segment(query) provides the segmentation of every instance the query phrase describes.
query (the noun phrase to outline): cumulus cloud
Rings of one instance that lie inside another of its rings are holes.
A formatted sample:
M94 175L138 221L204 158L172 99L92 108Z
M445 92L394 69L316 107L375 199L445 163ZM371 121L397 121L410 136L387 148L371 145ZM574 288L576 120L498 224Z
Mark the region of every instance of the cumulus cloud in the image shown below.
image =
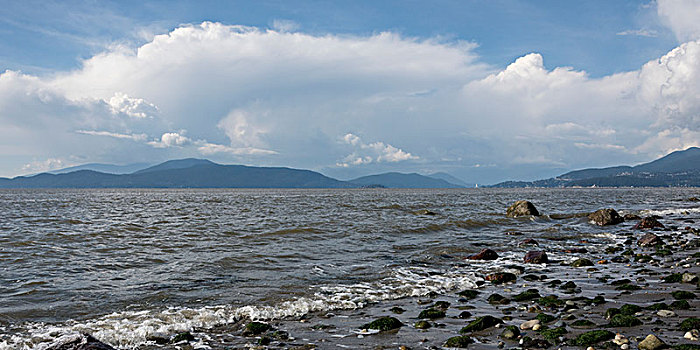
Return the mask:
M700 1L696 0L657 0L657 11L660 18L675 34L679 42L683 42L700 39L700 6Z
M356 135L349 133L343 136L342 141L347 144L352 146L356 149L353 153L345 157L342 162L335 163L337 166L346 167L353 165L358 165L369 164L375 162L389 162L394 163L409 160L416 160L420 158L384 142L363 143L361 139Z
M132 98L123 93L117 92L107 102L114 114L123 113L129 117L140 118L144 118L155 115L157 112L157 108L155 105L151 104L140 98Z
M190 144L193 141L187 137L176 132L163 133L159 140L155 140L147 143L150 145L157 148L180 147Z

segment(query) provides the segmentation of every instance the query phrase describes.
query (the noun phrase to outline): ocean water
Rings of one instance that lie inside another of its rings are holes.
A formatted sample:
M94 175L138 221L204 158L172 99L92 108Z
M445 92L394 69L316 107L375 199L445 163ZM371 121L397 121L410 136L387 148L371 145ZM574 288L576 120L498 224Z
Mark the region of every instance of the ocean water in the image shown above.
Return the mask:
M150 336L224 325L245 318L267 320L305 315L310 312L361 308L380 301L423 296L431 292L444 293L474 287L486 270L520 263L525 248L516 243L525 238L546 239L549 258L568 259L559 251L570 247L608 244L626 239L615 228L599 228L588 223L585 215L597 209L611 206L623 214L660 215L682 227L700 219L700 203L687 200L700 195L700 189L483 189L415 190L370 189L362 190L229 189L0 190L0 349L40 349L63 335L84 331L115 347L132 348L143 345ZM544 215L537 218L505 218L506 207L518 199L531 200ZM498 262L471 264L462 258L485 247L497 250L502 257Z

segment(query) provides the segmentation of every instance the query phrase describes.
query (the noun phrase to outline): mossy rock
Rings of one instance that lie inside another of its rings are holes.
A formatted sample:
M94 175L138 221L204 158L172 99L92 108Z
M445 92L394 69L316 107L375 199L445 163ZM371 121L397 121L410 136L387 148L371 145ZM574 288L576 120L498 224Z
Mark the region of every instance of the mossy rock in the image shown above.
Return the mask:
M457 336L449 338L445 343L444 346L450 348L467 348L469 344L473 343L473 340L468 336L464 335L462 336Z
M458 293L456 294L466 299L471 299L469 300L476 298L480 293L479 291L475 290L465 290Z
M404 325L397 319L393 317L384 316L386 317L381 317L373 321L362 326L361 328L366 329L373 329L381 331L387 331L400 328Z
M580 258L571 263L571 266L576 268L581 267L594 266L593 262L591 260L584 258Z
M260 338L257 343L260 345L261 345L265 346L270 344L272 340L271 338L267 336L264 336Z
M658 249L655 253L656 256L668 256L673 254L673 252L671 250L667 249Z
M423 320L416 322L414 326L417 329L428 329L432 327L431 323L427 321Z
M195 340L194 336L189 332L183 332L177 334L172 338L171 343L178 343L184 341L190 342Z
M606 319L610 319L614 316L620 314L620 309L618 308L609 308L605 311L605 315L604 315Z
M401 314L405 312L405 309L401 308L402 307L395 306L390 309L390 311L396 314Z
M542 337L547 340L556 343L560 343L560 342L559 338L568 333L568 332L564 326L550 329L546 329L539 332Z
M562 306L565 302L554 295L551 295L543 297L537 299L537 303L542 306L556 308Z
M561 289L575 289L577 286L574 282L570 281L569 281L558 287Z
M445 311L432 308L430 308L420 312L418 318L423 319L436 319L445 317L446 314Z
M517 326L512 325L506 326L500 336L500 337L504 339L511 340L515 339L521 334L520 330Z
M700 318L691 317L686 319L679 324L679 328L683 331L689 331L693 329L700 329Z
M528 289L528 290L514 296L513 295L513 300L517 301L515 302L519 302L526 301L536 299L541 297L537 289Z
M589 320L577 320L573 322L572 321L571 326L574 328L592 328L597 326L595 323Z
M485 316L479 317L474 321L473 321L466 326L461 329L459 333L477 332L494 326L502 323L502 320L489 315Z
M528 336L524 336L521 340L521 344L522 348L527 349L545 349L551 347L551 343L544 339L532 338Z
M534 318L540 321L540 323L544 324L549 323L556 320L557 318L554 316L548 314L542 313L540 313Z
M680 300L686 300L695 299L696 297L696 295L694 293L686 291L674 291L676 292L672 292L673 299L674 298Z
M615 333L611 332L607 330L594 330L581 334L571 341L571 345L580 346L589 346L605 341L615 338Z
M612 317L610 321L610 327L632 327L642 325L642 321L635 317L628 315L620 314Z
M681 345L676 345L671 348L674 350L700 350L700 345L696 344L679 344Z
M272 328L269 324L260 322L251 322L247 324L245 328L244 335L259 335L271 329Z
M631 284L622 284L624 285L617 286L615 289L616 290L629 291L639 290L642 288L637 285Z
M620 313L623 315L633 315L638 312L642 311L642 309L640 306L632 304L625 304L620 307Z
M451 304L449 302L445 301L438 301L431 307L433 308L445 310L449 308Z
M690 309L690 305L688 301L686 300L676 300L670 304L670 309L675 310L686 310Z

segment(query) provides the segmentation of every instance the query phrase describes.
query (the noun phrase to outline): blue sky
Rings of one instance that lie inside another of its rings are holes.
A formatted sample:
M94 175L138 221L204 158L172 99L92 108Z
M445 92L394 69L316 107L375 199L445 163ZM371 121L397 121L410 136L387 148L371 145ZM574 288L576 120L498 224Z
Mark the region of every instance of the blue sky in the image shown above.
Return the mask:
M673 150L698 145L700 100L697 95L699 63L697 53L699 0L671 1L191 1L67 1L3 2L0 12L0 121L4 126L0 134L0 176L11 176L90 162L125 164L194 156L226 163L303 167L344 178L386 171L421 172L446 171L471 182L490 183L507 179L536 179L576 168L648 161Z

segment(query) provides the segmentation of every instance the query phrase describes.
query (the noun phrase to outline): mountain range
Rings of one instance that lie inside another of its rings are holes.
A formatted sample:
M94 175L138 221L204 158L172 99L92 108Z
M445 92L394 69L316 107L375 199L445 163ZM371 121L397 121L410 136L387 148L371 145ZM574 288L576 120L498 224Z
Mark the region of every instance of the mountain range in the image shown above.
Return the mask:
M115 166L103 164L91 164L59 170L54 172L11 178L0 178L0 188L351 188L370 187L403 188L457 188L462 186L437 178L415 174L388 173L362 177L353 180L343 181L331 178L314 171L281 167L257 167L238 165L222 165L203 159L193 159L172 160L152 166L143 165ZM123 173L124 169L135 170L129 173ZM104 171L91 170L100 169Z
M490 186L503 188L530 187L648 187L700 187L700 148L692 147L682 151L676 151L654 161L633 166L619 166L603 168L594 168L572 171L553 178L534 181L509 181Z

